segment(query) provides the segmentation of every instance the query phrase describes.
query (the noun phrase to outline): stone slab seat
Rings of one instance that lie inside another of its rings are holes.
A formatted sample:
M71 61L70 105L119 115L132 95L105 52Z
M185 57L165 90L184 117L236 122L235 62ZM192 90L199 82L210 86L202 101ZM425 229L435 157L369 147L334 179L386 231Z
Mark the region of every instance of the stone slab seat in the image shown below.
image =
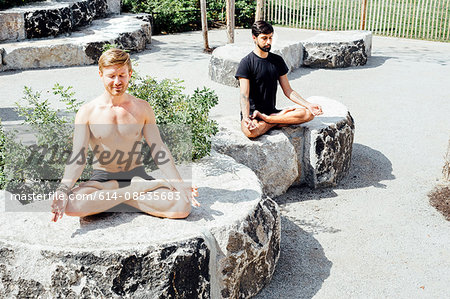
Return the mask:
M334 186L347 174L350 164L354 132L354 122L347 108L342 104L330 98L314 96L306 100L322 105L324 113L311 121L300 125L291 126L280 129L273 129L266 134L254 139L249 139L241 132L239 116L219 119L220 130L213 140L213 147L216 151L233 157L236 161L247 166L256 173L262 184L264 193L271 197L282 195L291 185L301 185L305 184L313 188L317 188Z
M51 1L37 2L23 6L11 8L6 10L0 11L0 42L5 41L11 41L54 36L74 31L79 27L91 24L94 19L106 17L111 14L120 14L120 0L77 0Z
M306 66L318 68L340 68L354 66L361 66L366 64L367 60L371 55L372 41L372 34L370 31L355 30L351 31L334 31L321 33L303 41L304 50L303 59L303 65Z
M96 63L102 52L103 45L109 43L113 43L117 44L123 48L132 51L141 51L145 49L147 44L151 42L151 27L147 14L134 15L130 14L124 14L122 15L93 21L92 25L74 33L68 37L47 38L10 43L0 44L0 48L3 48L3 62L0 66L0 71L69 66L88 65Z
M238 82L234 76L235 76L240 60L254 49L254 44L250 43L244 43L242 44L229 44L216 48L212 54L209 65L209 75L212 80L229 86L238 87ZM282 56L286 63L290 71L300 67L302 62L303 48L302 44L299 42L290 41L286 42L278 42L273 44L271 52Z
M163 219L139 213L106 213L84 218L66 216L56 224L49 221L50 212L4 212L5 198L1 195L0 226L0 294L5 297L78 298L248 298L256 294L271 278L280 253L280 217L277 203L263 196L258 178L249 168L224 155L213 152L211 156L201 160L193 167L193 179L199 188L201 207L193 209L192 213L184 220Z
M272 46L272 52L281 55L284 59L289 68L290 72L302 66L332 68L364 65L371 53L372 35L370 31L337 31L320 33L310 38L303 41L277 41ZM238 87L238 81L233 77L235 76L240 60L253 50L254 45L250 43L240 43L236 44L229 44L219 47L213 51L209 65L209 77L214 81L229 86Z

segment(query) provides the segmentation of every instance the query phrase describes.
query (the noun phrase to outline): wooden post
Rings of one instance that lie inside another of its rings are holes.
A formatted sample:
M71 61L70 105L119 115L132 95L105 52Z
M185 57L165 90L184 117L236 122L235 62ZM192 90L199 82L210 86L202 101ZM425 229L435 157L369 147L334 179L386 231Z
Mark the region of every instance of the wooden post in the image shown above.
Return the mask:
M361 14L362 14L360 30L365 30L366 13L367 9L367 0L362 0L362 10Z
M200 0L201 16L202 30L204 42L204 49L205 51L209 51L210 50L209 46L208 37L207 15L206 4L206 0Z
M255 15L255 21L264 20L264 4L265 0L257 0L257 3Z
M226 0L226 11L227 25L227 29L228 43L234 43L234 39L235 19L235 0Z

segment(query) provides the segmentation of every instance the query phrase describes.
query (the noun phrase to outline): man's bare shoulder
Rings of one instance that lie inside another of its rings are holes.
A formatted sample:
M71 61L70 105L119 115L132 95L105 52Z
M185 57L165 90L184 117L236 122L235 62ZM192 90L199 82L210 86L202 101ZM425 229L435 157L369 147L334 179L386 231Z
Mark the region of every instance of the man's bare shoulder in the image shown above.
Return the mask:
M92 112L94 111L95 107L99 105L101 96L98 97L90 101L83 104L79 109L76 115L76 120L78 120L80 122L86 122L89 118Z
M128 95L133 102L135 104L140 106L141 107L151 108L150 104L146 101L142 99L136 97L129 94Z

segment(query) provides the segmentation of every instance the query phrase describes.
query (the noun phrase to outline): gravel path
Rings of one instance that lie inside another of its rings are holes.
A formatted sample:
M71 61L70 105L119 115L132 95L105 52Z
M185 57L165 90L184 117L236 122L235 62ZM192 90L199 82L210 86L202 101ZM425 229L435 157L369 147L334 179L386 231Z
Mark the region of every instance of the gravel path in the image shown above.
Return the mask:
M299 69L290 74L291 85L304 96L321 95L331 97L347 105L355 120L356 130L350 173L338 187L324 190L311 190L307 188L292 188L284 195L276 199L280 204L283 216L282 252L273 280L256 298L378 298L383 297L418 298L448 298L448 287L450 283L450 223L429 205L427 195L440 177L450 131L450 44L392 38L374 37L372 56L366 66L336 70ZM208 77L208 55L201 52L201 36L199 32L155 37L150 50L133 56L138 60L140 72L162 78L180 78L185 80L187 93L203 85L215 89L221 101L211 114L215 117L232 114L239 115L238 90L212 82ZM11 107L21 96L23 84L39 90L47 90L56 82L66 85L73 85L79 98L89 100L103 90L95 66L0 73L0 107ZM312 31L276 28L277 39L301 39L316 33ZM226 40L225 31L210 31L211 46L223 45ZM237 30L236 41L249 41L249 30ZM289 105L279 92L279 106Z

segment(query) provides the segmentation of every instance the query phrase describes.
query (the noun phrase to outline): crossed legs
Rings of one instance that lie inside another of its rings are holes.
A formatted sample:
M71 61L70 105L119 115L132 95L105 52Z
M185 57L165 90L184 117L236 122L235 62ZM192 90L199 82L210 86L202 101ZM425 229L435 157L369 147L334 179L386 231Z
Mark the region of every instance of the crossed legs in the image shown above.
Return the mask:
M72 199L68 201L65 211L66 215L82 217L100 213L122 203L129 205L153 216L169 218L186 218L189 214L191 210L191 203L180 198L178 193L170 189L171 187L167 181L163 180L146 180L138 177L134 177L129 186L121 188L116 180L113 180L105 182L89 181L73 189Z
M280 112L267 115L255 110L252 116L252 123L255 128L250 130L248 126L241 120L241 129L245 135L249 138L255 138L262 135L271 129L275 127L281 127L289 125L298 124L304 123L312 120L314 116L310 111L304 108L299 108L288 108L284 109Z

